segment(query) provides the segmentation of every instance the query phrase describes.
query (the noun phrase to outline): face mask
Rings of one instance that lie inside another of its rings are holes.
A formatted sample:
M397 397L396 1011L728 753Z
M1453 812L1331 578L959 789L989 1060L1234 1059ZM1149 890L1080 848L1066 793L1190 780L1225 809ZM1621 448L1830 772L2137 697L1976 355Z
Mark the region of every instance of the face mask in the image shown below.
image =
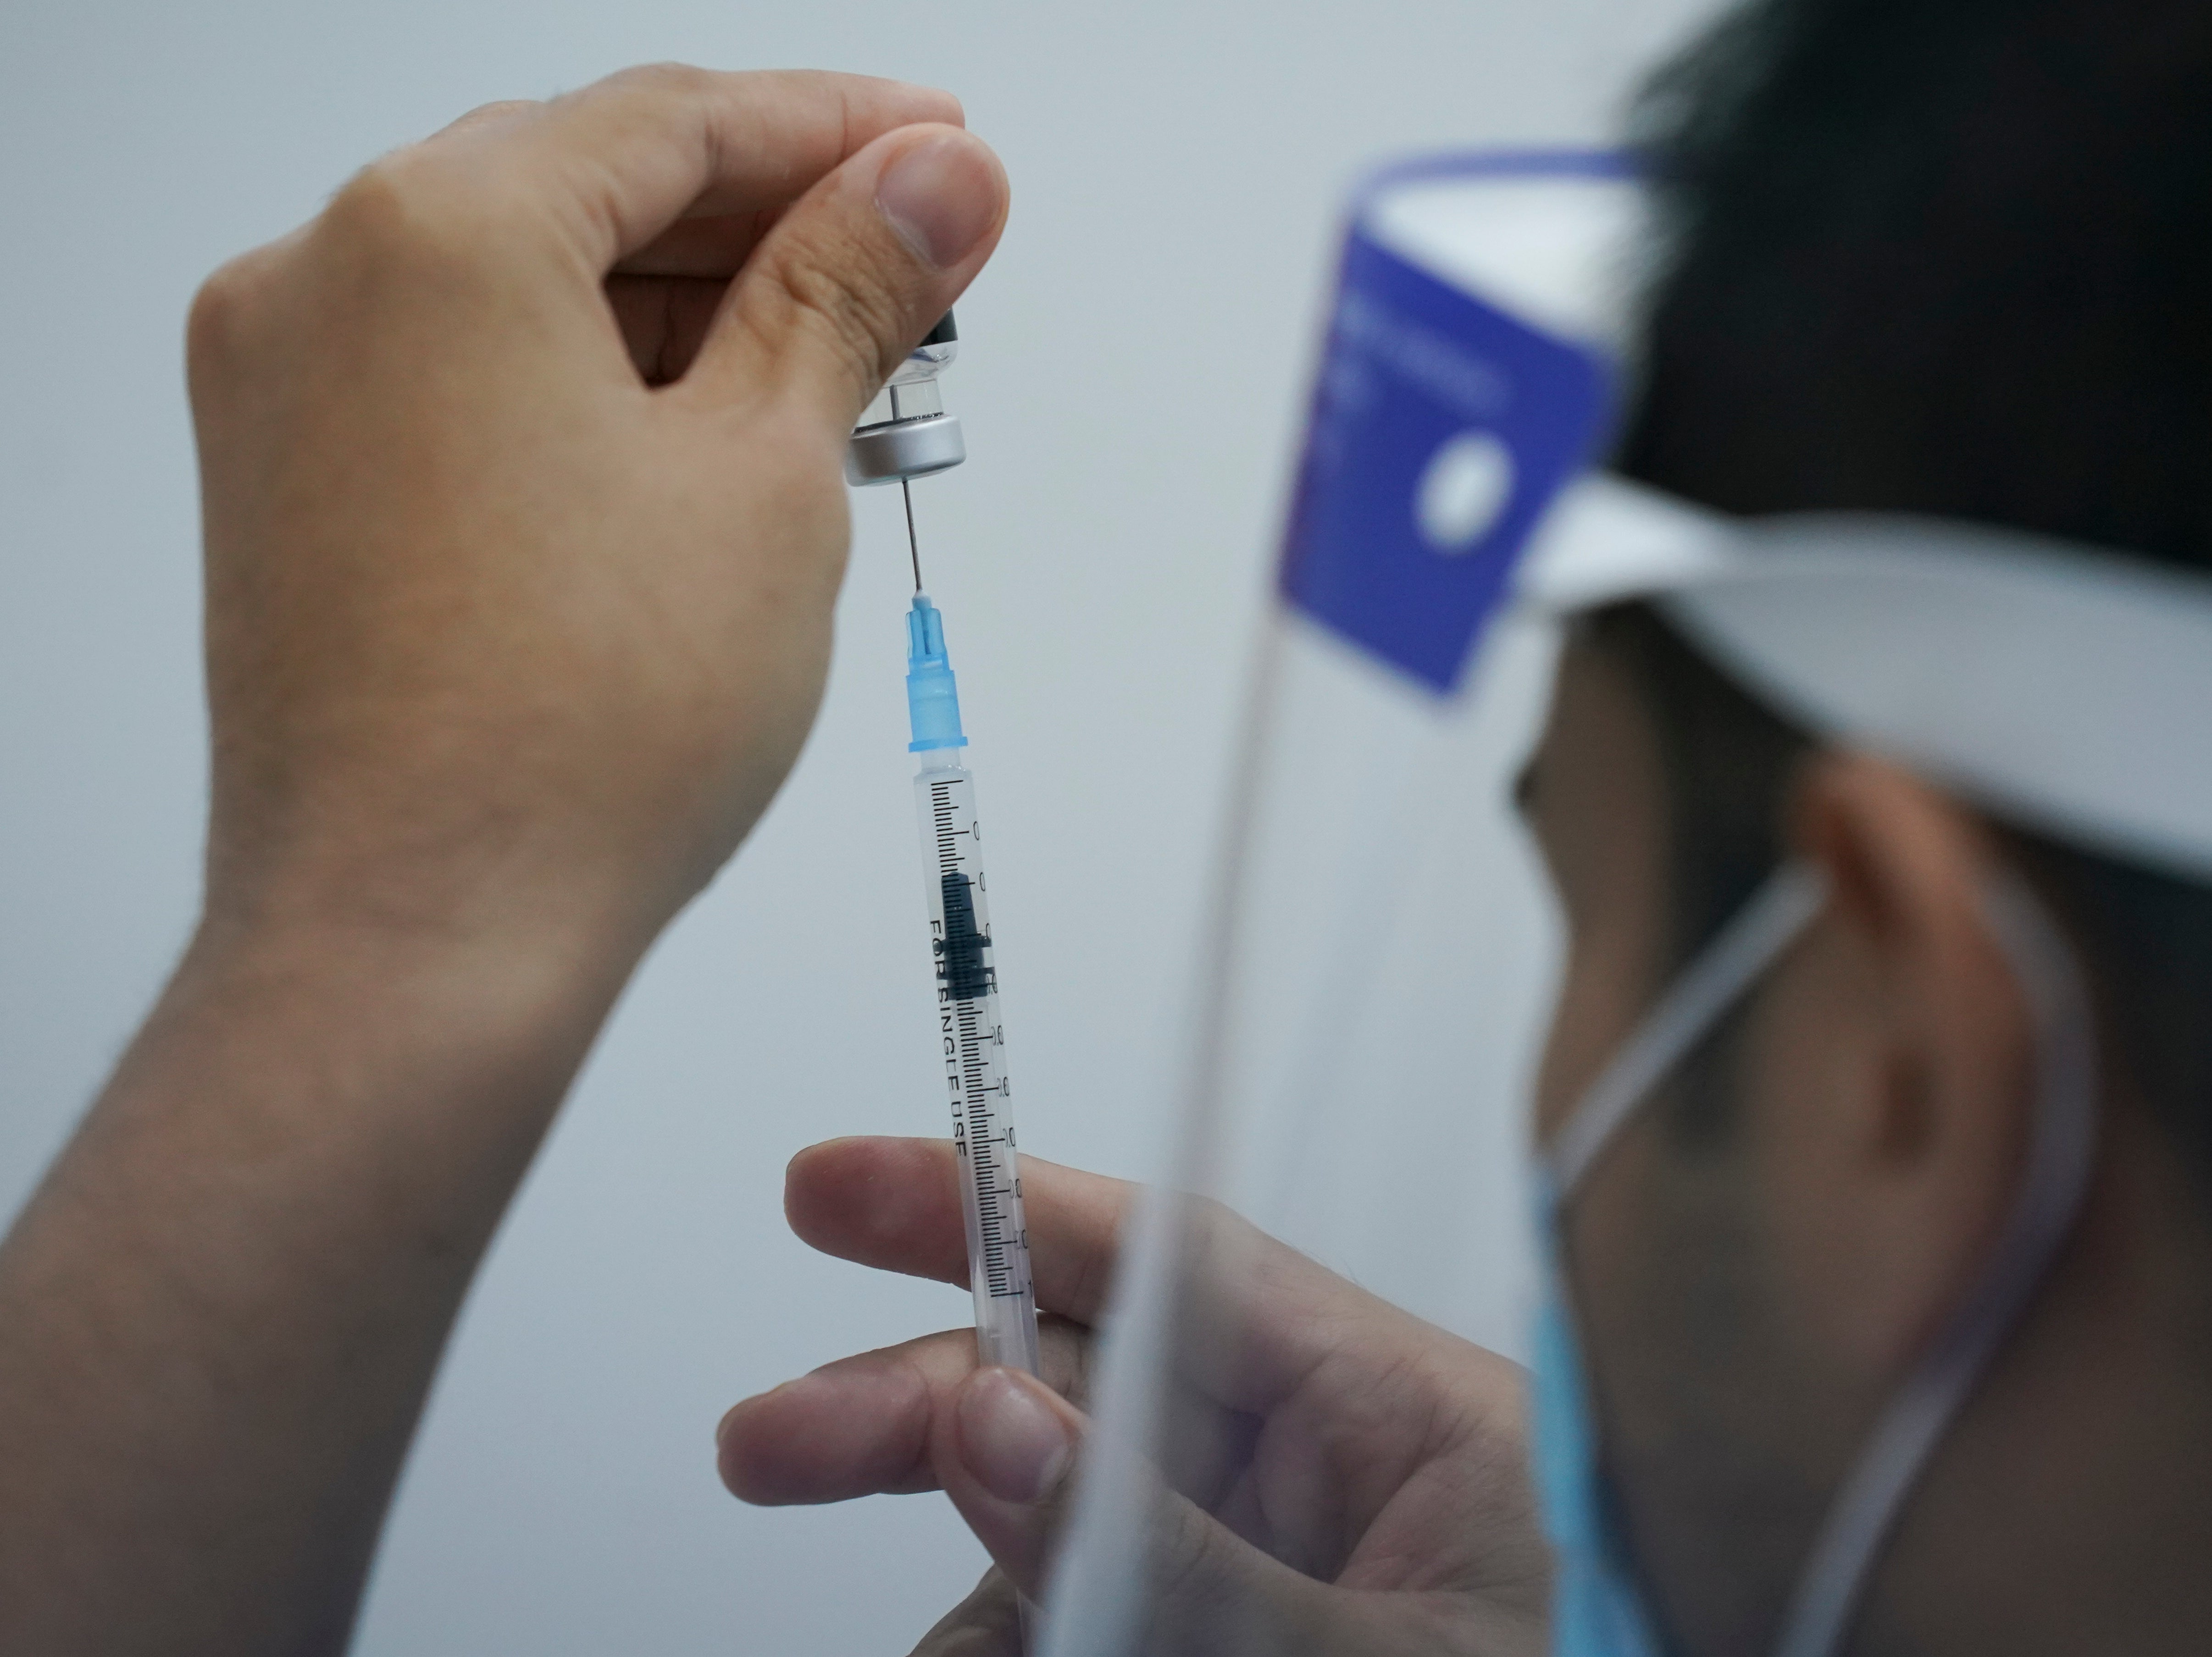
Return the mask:
M1621 1551L1594 1442L1595 1421L1554 1248L1547 1267L1531 1351L1532 1460L1540 1500L1554 1554L1553 1648L1555 1657L1655 1657L1656 1650L1632 1566ZM1547 1235L1555 1235L1557 1223L1547 1214L1543 1222Z
M1572 1111L1536 1170L1539 1235L1546 1260L1545 1290L1532 1345L1532 1462L1555 1558L1553 1649L1559 1657L1652 1657L1662 1646L1620 1531L1614 1499L1602 1472L1596 1420L1574 1325L1564 1242L1565 1203L1635 1109L1805 930L1826 901L1823 879L1806 865L1790 865L1772 877L1685 973ZM1984 911L2028 1003L2039 1038L2033 1136L2024 1187L1979 1285L1924 1352L1876 1423L1855 1470L1839 1490L1799 1581L1776 1648L1779 1657L1826 1657L1839 1646L1880 1548L1929 1455L2031 1296L2077 1213L2092 1157L2094 1084L2086 1003L2069 953L2033 898L2006 883L1984 894Z

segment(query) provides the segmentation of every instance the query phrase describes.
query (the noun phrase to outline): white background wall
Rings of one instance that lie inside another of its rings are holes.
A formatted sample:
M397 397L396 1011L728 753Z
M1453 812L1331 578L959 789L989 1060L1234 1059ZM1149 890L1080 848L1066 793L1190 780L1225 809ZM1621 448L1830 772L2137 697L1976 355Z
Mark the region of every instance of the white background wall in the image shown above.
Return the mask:
M947 385L975 458L917 496L931 586L948 612L994 834L992 877L1024 1144L1042 1155L1126 1174L1145 1167L1226 733L1264 576L1340 198L1360 165L1409 148L1602 137L1634 73L1706 0L1123 1L1120 5L536 0L220 0L202 6L13 0L0 13L0 1212L27 1192L155 988L192 913L202 798L194 493L178 338L191 288L223 257L294 225L356 164L484 100L549 94L634 60L845 67L950 86L1009 164L1017 206L1003 252L961 308L965 356ZM936 1497L758 1513L720 1491L708 1438L726 1405L838 1354L964 1320L963 1296L811 1258L781 1227L781 1168L800 1144L845 1132L938 1132L899 680L904 576L894 495L862 498L839 659L820 724L794 777L736 865L669 934L623 1004L500 1240L464 1320L397 1508L359 1643L363 1652L902 1651L982 1563ZM1499 896L1500 951L1444 942L1495 1040L1462 1036L1470 1145L1494 1171L1511 1155L1510 1103L1543 972L1535 907L1519 889ZM1469 1332L1510 1344L1519 1255L1505 1246L1476 1260ZM1149 769L1139 804L1098 762L1135 750Z

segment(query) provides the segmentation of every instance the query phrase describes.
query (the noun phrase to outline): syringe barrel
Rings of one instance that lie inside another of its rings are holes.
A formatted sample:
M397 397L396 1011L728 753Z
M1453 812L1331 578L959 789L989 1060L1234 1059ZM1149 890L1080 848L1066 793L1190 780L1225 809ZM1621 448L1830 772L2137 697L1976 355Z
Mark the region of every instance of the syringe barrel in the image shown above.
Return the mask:
M934 974L937 1032L961 1181L981 1361L1038 1373L1036 1311L990 925L971 775L963 745L924 750L915 785L924 857Z

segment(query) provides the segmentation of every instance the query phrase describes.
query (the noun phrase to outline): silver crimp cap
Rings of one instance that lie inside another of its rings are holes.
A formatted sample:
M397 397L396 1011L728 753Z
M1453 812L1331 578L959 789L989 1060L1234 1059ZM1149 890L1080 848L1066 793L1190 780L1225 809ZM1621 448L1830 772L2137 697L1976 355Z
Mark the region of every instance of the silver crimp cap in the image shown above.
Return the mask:
M846 480L854 486L868 486L931 475L962 464L965 458L964 440L958 417L946 412L916 418L890 421L856 429L849 440L845 463Z

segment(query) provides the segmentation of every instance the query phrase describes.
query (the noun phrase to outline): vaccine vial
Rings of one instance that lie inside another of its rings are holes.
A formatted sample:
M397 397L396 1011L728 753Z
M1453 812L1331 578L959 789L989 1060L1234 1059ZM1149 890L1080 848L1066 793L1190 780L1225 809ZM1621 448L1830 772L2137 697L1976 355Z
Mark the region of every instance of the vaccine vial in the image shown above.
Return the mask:
M847 481L856 486L870 486L930 475L961 464L965 458L964 440L957 417L945 411L938 375L957 357L957 334L953 315L949 311L894 373L864 412L848 443L846 462Z

